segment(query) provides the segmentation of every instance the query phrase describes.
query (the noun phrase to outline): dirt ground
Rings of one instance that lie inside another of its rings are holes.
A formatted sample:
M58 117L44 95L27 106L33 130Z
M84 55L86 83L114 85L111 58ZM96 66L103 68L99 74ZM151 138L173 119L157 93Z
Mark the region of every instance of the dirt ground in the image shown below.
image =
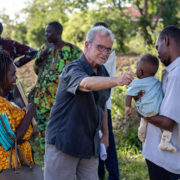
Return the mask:
M35 73L34 72L33 68L34 62L35 61L32 61L28 63L20 68L17 68L17 72L18 80L21 81L24 87L26 93L28 93L34 85L36 81L37 78ZM132 55L118 55L116 60L117 68L117 72L121 67L128 66L129 66L131 60L132 61L137 61L139 57L140 56Z
M23 66L19 68L16 68L18 80L19 81L23 84L24 89L26 93L27 94L35 84L36 82L36 78L37 80L36 74L35 74L33 69L34 63L34 61L32 61Z
M119 54L118 56L117 54L116 61L117 69L121 68L119 67L129 66L130 65L130 61L132 61L136 62L139 58L139 56L137 55L123 55Z

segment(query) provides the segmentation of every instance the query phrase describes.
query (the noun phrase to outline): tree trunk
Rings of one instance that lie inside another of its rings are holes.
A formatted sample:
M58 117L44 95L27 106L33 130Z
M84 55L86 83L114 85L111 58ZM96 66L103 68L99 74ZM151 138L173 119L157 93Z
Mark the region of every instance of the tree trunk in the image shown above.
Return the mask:
M144 16L147 21L148 21L148 0L144 0Z

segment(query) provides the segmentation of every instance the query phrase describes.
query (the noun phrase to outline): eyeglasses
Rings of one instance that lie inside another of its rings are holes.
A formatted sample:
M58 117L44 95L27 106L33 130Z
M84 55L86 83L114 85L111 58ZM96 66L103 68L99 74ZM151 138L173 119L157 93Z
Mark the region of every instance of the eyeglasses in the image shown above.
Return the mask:
M100 52L104 52L106 50L107 53L110 54L112 54L110 53L114 50L111 48L107 48L102 45L98 44L95 45L98 51Z

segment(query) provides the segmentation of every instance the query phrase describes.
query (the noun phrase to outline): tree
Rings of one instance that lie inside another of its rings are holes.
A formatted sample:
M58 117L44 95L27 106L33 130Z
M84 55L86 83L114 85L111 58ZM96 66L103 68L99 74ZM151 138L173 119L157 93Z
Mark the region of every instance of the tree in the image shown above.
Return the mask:
M83 11L87 11L89 7L89 4L96 3L96 0L66 0L66 6L68 7L68 11L71 12L72 12L76 9Z
M179 26L180 22L180 17L178 17L178 10L180 9L180 5L179 0L168 0L167 4L163 12L162 13L163 22L164 26L173 25Z
M2 36L7 38L11 38L11 34L14 28L14 26L12 24L13 22L8 15L2 12L0 14L0 18L1 22L3 25L3 31Z
M105 0L100 3L99 3L101 7L104 6L113 8L117 9L121 12L125 11L124 10L124 7L127 6L127 3L134 7L138 10L141 15L137 24L138 25L134 27L141 31L146 43L151 45L153 42L151 35L156 29L158 25L160 18L164 18L163 19L162 23L166 26L170 24L178 25L179 21L178 17L177 16L177 12L180 5L178 0ZM122 15L122 13L118 15ZM128 14L127 17L128 19Z
M127 52L128 48L126 45L130 38L140 32L144 39L147 45L153 44L153 40L152 35L159 25L160 18L164 18L162 22L165 26L171 24L178 25L179 21L178 12L178 8L180 8L180 4L178 0L59 0L61 1L53 0L32 0L22 12L27 15L25 21L20 23L17 21L11 20L7 14L0 14L0 19L3 19L3 23L6 29L6 31L2 34L6 37L13 38L25 43L26 43L35 48L39 48L45 40L44 31L47 24L52 21L59 21L63 25L64 29L63 35L66 40L81 46L90 27L97 21L104 21L109 25L115 36L115 43L114 45L115 49L121 52ZM127 5L130 5L136 9L140 14L139 21L135 22L131 21L131 15L125 12ZM94 9L91 9L93 4Z
M146 40L147 44L150 44L150 46L153 42L150 34L148 31L148 27L152 33L153 32L154 32L159 22L160 18L162 19L162 22L164 26L166 26L172 24L177 25L179 20L177 17L177 9L179 6L179 1L177 0L143 0L145 1L138 0L134 0L134 3L135 5L138 9L141 14L139 25L140 26L143 33L144 39Z
M27 26L27 39L33 47L39 48L45 40L44 34L45 28L48 23L52 21L58 21L62 24L64 24L68 19L68 17L65 12L66 8L65 3L65 1L47 0L34 0L28 4L27 8L24 9L24 12L26 12L27 16L26 22Z
M66 40L74 43L80 46L84 43L88 30L92 27L93 24L99 21L102 21L107 23L115 36L115 40L114 47L118 52L126 52L128 49L125 44L125 40L126 41L130 38L132 30L130 22L123 14L119 15L120 12L116 9L115 10L108 8L102 8L98 10L92 10L79 12L74 14L65 25L65 30L63 34L63 36Z
M24 44L28 44L28 42L26 38L27 33L27 29L26 25L22 22L20 23L19 23L15 25L11 35L11 38L15 40Z

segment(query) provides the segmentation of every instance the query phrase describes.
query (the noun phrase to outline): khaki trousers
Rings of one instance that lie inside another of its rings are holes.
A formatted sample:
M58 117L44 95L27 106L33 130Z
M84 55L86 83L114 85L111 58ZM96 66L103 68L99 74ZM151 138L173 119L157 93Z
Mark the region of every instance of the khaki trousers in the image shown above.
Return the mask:
M44 176L44 180L74 180L75 178L78 180L98 180L98 158L95 159L93 156L91 159L83 159L72 156L62 152L57 149L54 145L46 144L45 153L45 163Z

